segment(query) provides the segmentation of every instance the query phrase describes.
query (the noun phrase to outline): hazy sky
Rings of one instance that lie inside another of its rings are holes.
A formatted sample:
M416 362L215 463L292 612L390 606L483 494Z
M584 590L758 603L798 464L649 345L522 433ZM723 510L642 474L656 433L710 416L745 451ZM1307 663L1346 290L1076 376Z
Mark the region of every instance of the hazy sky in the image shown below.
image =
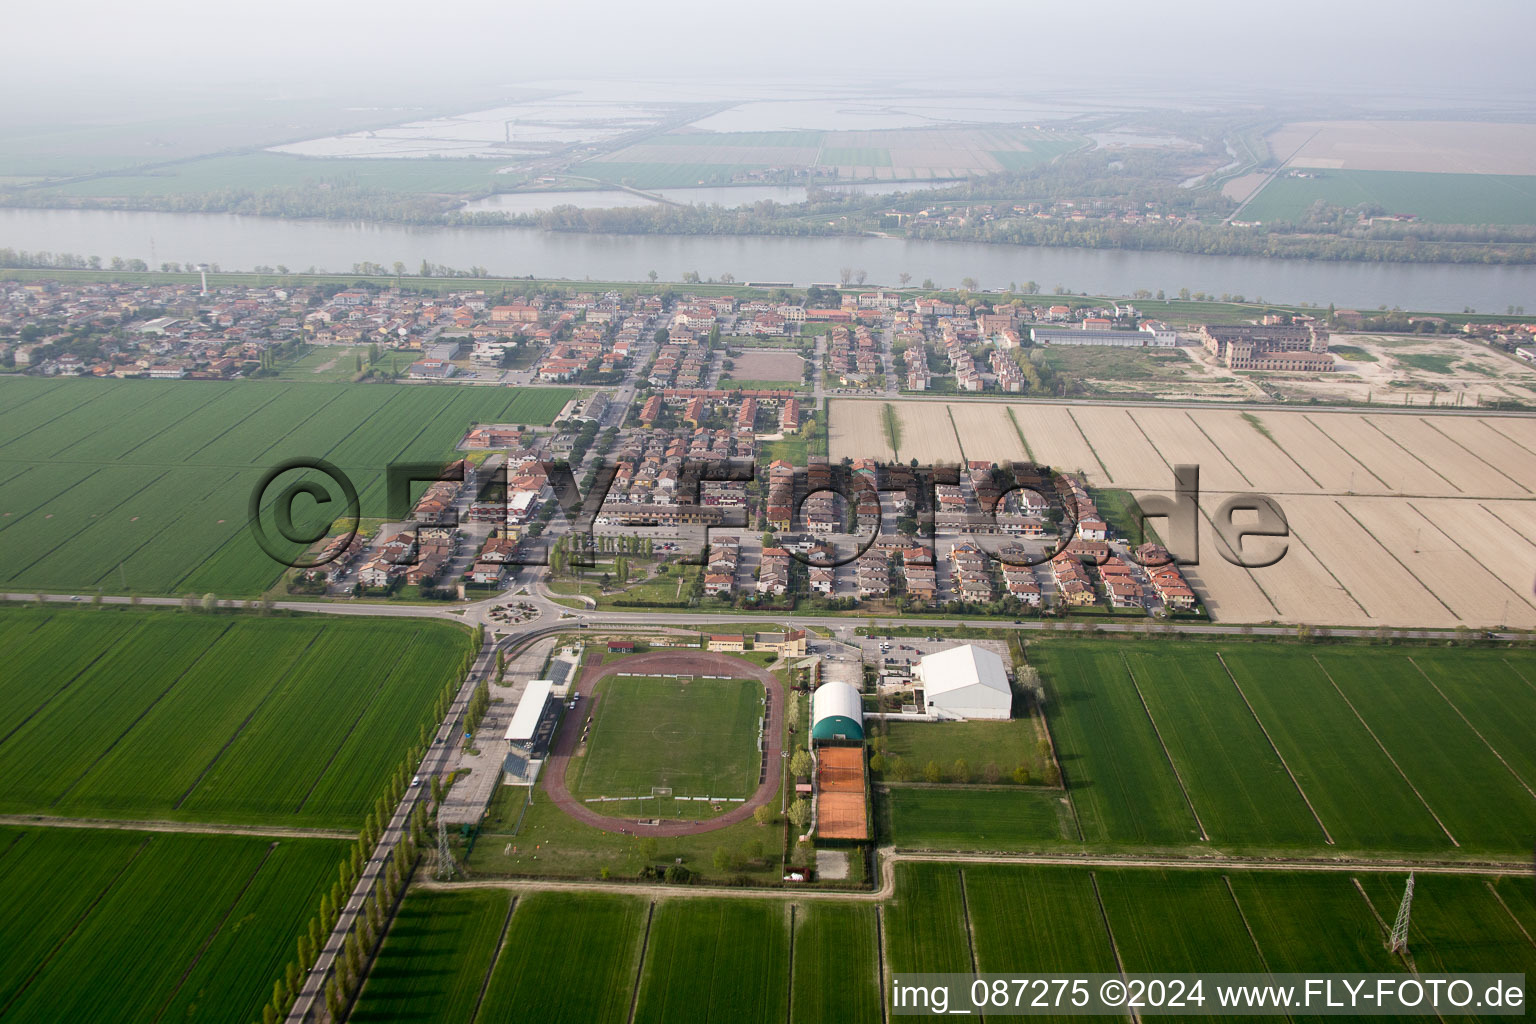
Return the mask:
M1484 94L1493 102L1524 101L1534 93L1525 50L1536 26L1536 3L1525 0L1297 0L1265 5L1229 0L1061 0L963 0L826 3L791 0L754 5L676 0L641 3L589 0L537 3L482 0L339 2L332 0L267 0L259 4L223 4L201 0L56 0L7 5L0 74L57 89L109 79L115 89L156 82L194 90L247 83L293 87L320 82L429 86L433 83L508 83L549 75L744 76L814 83L868 75L919 85L960 76L987 76L1021 88L1096 89L1104 81L1139 79L1189 90L1210 103L1278 87L1352 96L1397 95L1413 100ZM28 102L12 93L6 104Z

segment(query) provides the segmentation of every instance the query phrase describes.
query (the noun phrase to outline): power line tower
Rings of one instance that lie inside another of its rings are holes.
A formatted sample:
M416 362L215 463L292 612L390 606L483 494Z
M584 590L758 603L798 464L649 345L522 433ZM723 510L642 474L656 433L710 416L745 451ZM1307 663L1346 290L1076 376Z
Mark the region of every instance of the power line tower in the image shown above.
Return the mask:
M456 867L448 843L448 834L445 822L439 817L438 824L437 856L436 875L439 880L447 880L452 878L456 872Z
M1407 882L1403 898L1391 933L1389 945L1390 949L1393 953L1403 954L1407 953L1407 940L1415 882L1412 872Z

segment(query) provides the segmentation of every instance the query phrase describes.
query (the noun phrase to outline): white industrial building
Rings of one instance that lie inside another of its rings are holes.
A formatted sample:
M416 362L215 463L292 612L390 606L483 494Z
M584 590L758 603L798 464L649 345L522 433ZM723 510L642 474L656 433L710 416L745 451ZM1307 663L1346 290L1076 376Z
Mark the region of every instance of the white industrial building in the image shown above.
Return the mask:
M922 686L924 711L938 718L974 719L1007 719L1011 717L1012 693L1003 659L993 651L976 645L964 645L922 657L913 672L914 679Z

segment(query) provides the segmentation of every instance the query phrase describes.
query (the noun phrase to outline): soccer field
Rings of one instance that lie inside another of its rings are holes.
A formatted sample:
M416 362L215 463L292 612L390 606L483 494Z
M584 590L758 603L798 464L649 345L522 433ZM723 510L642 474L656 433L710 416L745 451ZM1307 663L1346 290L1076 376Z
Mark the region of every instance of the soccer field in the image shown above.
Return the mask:
M675 678L613 676L600 683L591 735L582 754L573 758L566 783L577 798L648 796L654 787L671 787L674 796L748 797L757 785L760 761L758 731L763 709L764 688L754 679L708 679L698 676L686 683Z

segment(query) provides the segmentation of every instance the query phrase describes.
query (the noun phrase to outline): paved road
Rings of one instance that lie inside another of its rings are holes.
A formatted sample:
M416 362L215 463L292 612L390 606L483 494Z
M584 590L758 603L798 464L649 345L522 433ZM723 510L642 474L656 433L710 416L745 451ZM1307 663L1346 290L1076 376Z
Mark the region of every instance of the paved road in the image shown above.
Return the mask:
M1196 636L1295 637L1296 626L1173 622L1153 625L1152 620L1090 622L1085 620L1062 621L1030 619L1017 621L956 617L826 616L795 614L770 615L734 612L598 611L567 608L557 604L537 587L524 597L512 597L508 592L473 603L417 605L398 603L277 601L271 606L277 610L338 615L433 618L494 630L511 641L558 626L569 628L619 626L635 628L710 625L732 625L743 631L784 623L797 628L812 626L850 635L854 629L872 625L877 629L969 627L1066 635L1096 631L1115 634L1144 635L1148 632ZM489 618L491 607L522 599L537 607L541 614L525 622L508 625ZM1394 629L1395 636L1412 639L1455 639L1454 630ZM1328 636L1369 639L1378 635L1375 628L1327 627ZM141 605L180 607L181 598L139 598ZM32 593L4 593L0 600L31 603L38 596ZM1492 638L1508 642L1523 639L1527 634L1496 630ZM106 595L101 602L116 605L129 604L130 598ZM72 602L70 595L43 595L50 604ZM221 607L243 608L243 601L227 601Z
M965 864L1007 864L1096 868L1147 868L1189 870L1361 873L1404 873L1489 876L1529 874L1528 862L1455 862L1404 860L1213 857L1152 857L1091 855L930 853L898 850L881 847L881 885L871 891L842 891L793 887L765 888L694 885L684 886L556 879L493 878L444 883L432 881L415 883L430 890L483 889L506 889L520 891L559 890L630 892L662 898L719 898L864 901L879 902L895 896L895 866L902 862L935 862Z

